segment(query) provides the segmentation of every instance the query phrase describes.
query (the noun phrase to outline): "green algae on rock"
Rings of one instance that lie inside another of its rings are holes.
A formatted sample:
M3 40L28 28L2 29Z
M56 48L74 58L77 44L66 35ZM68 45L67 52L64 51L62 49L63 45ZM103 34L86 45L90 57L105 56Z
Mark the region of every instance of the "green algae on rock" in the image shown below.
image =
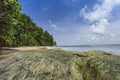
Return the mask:
M114 55L100 51L79 52L66 51L62 50L49 50L45 49L47 50L25 51L14 51L13 54L10 55L6 58L0 60L0 79L3 80L120 80L120 56Z

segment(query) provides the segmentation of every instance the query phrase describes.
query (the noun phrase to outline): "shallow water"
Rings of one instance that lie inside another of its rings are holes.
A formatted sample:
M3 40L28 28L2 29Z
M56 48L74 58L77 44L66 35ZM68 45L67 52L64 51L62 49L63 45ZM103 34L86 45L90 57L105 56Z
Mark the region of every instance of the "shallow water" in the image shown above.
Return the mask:
M97 50L109 52L111 52L115 54L120 55L120 45L82 45L78 46L59 46L56 48L60 48L65 50L76 51L84 52L84 51Z

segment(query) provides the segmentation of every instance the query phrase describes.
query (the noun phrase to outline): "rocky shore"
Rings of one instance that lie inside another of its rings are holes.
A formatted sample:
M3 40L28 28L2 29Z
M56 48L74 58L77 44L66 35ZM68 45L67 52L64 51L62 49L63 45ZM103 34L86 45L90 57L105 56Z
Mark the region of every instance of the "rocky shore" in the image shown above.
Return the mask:
M120 80L120 56L110 54L105 52L99 51L80 52L66 51L59 49L36 49L32 50L12 50L6 51L8 50L2 51L2 55L0 55L0 80Z

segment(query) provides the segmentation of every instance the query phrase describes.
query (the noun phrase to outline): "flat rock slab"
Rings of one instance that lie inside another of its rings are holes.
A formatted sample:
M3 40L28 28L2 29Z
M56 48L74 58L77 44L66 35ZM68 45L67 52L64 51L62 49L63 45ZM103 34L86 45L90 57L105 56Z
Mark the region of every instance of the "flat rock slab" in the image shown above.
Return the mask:
M42 49L44 50L20 51L15 51L11 54L4 55L3 58L0 59L0 80L120 80L120 56L114 55L100 51L79 52L66 51L57 49L55 49L57 50L53 49L54 50ZM2 58L2 55L1 56Z

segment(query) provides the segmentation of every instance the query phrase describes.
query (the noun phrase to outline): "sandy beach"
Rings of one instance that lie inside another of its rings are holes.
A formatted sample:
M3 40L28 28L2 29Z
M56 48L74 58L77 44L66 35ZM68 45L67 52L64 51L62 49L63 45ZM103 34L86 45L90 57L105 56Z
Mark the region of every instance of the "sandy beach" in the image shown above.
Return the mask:
M23 46L21 47L2 47L3 50L17 50L22 51L35 50L47 49L51 49L51 46Z

